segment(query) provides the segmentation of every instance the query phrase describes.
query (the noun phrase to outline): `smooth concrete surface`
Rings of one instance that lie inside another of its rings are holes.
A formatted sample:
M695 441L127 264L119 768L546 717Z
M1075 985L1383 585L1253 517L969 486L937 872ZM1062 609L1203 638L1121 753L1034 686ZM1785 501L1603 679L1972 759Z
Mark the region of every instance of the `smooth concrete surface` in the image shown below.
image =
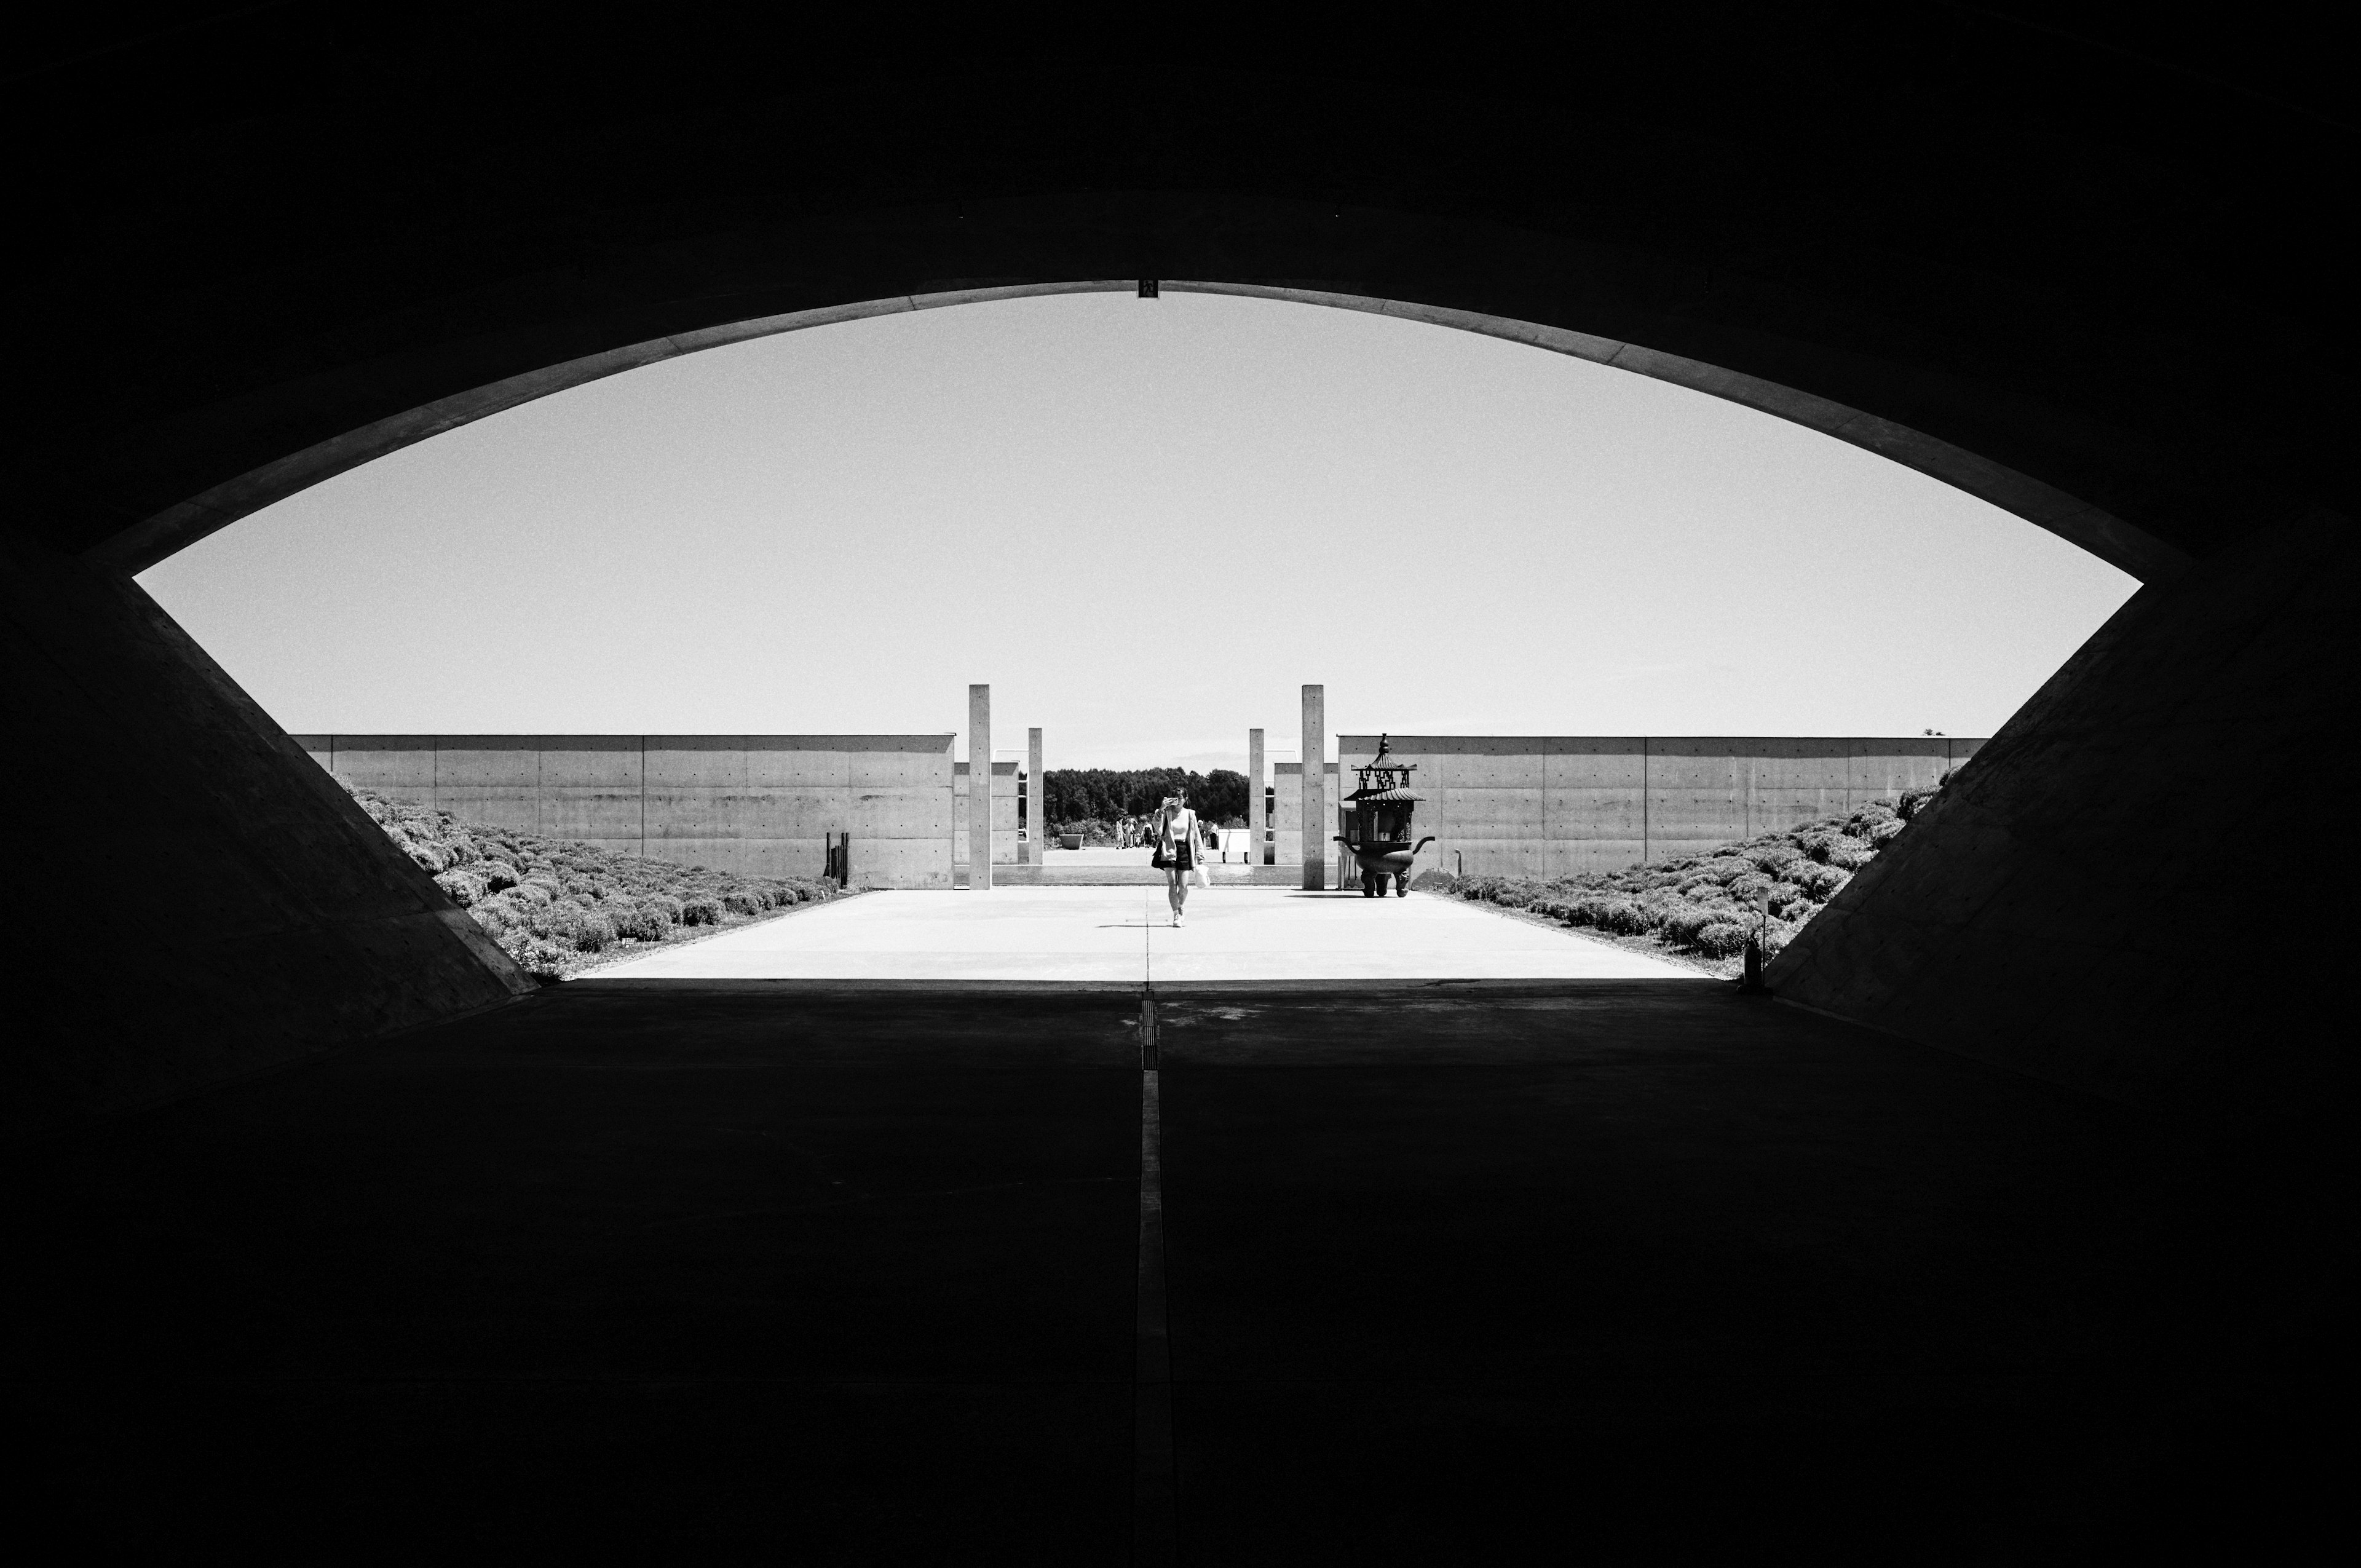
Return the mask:
M653 16L633 30L475 27L463 50L345 17L243 11L115 52L106 21L12 88L27 125L73 127L72 158L35 158L16 216L28 299L11 361L25 398L0 428L12 533L120 574L373 457L590 378L774 332L981 301L1165 284L1468 330L1726 398L1936 476L2160 585L2318 507L2348 529L2361 504L2349 433L2361 421L2345 203L2355 158L2284 86L2312 51L2277 18L2226 15L2191 61L2163 22L2092 38L1960 6L1885 18L1673 5L1553 16L1566 37L1505 49L1478 28L1452 48L1393 29L1263 28L1248 51L1220 27L1173 30L1141 14L1085 29L917 34L864 12L801 27L793 52L832 69L783 93L774 49L719 49ZM1889 973L1829 983L1828 996L1887 995L1923 958L1945 974L1916 1013L2001 1024L1986 998L2075 992L2067 1010L2104 1017L2113 956L2066 975L2016 932L1982 931L1931 883L1899 896L1891 921L1972 933L1956 947L1880 944ZM30 755L81 757L92 733L131 772L171 777L173 727L120 728L71 672L147 659L160 690L196 666L96 621L43 642L45 698L16 721ZM1368 589L1339 586L1339 561L1297 564L1332 649L1418 658L1417 605L1480 595L1488 569L1421 552ZM209 906L205 878L140 858L56 883L60 928L170 927ZM55 1049L180 1053L191 1080L236 1071L209 1044L240 1036L236 987L201 1026L177 996L143 1014L142 1041ZM302 841L231 810L192 825L189 862L283 861L287 886L336 886ZM2299 687L2321 699L2310 777L2339 777L2356 728L2352 690L2297 667L2252 694L2257 715ZM2078 883L2037 923L2118 929L2138 912ZM2072 811L2133 844L2146 838L2110 783L2086 777ZM340 1013L346 986L291 962L268 981L318 1017ZM408 984L407 955L354 956L360 989L389 1000ZM2202 974L2214 955L2207 922L2180 921L2169 971ZM108 946L60 960L72 990L105 991L118 959ZM2115 1030L2091 1052L2203 1053L2205 1031L2158 1046ZM781 583L782 616L805 594L891 592L886 580ZM85 861L96 834L45 807L28 816ZM2349 638L2352 616L2332 595L2316 626L2282 629L2301 641ZM2175 773L2173 817L2223 774ZM2264 90L2213 90L2244 49ZM370 920L326 894L322 919L357 931ZM2170 663L2170 605L2144 645ZM1567 60L1607 62L1568 91ZM2209 1005L2247 1004L2228 981Z
M1276 863L1300 867L1304 852L1305 837L1302 828L1304 803L1310 793L1303 787L1303 767L1300 762L1273 763L1274 809ZM1321 800L1319 822L1336 823L1341 798L1337 764L1331 762L1325 765L1323 782L1319 791ZM1335 831L1332 825L1323 834L1315 832L1315 855L1318 843Z
M854 880L873 886L949 887L951 865L944 843L951 820L951 735L309 735L294 737L322 767L380 793L511 830L587 840L604 850L753 875L817 877L825 869L829 834L851 833Z
M1046 814L1046 792L1043 729L1037 727L1028 728L1027 769L1024 775L1025 805L1020 860L1032 864L1040 864L1050 846Z
M1565 931L1427 894L1376 900L1351 894L1215 885L1191 893L1185 927L1173 928L1163 887L1000 887L987 898L968 894L880 893L740 930L598 970L598 981L653 979L906 979L1169 983L1196 981L1609 979L1708 980L1698 972Z
M2320 871L2290 825L2313 794L2301 784L2343 749L2347 710L2361 686L2361 643L2349 613L2361 573L2361 541L2343 520L2322 516L2258 539L2133 597L1768 968L1780 995L2028 1072L2134 1099L2334 1119L2353 1093L2351 920L2342 882ZM2232 778L2268 782L2259 801L2225 785Z
M1041 865L1034 869L1031 885L1166 885L1166 873L1152 865L1152 851L1144 848L1128 850L1090 846L1074 851L1059 848L1049 850Z
M963 842L970 888L990 890L994 864L998 859L996 808L999 792L994 753L990 685L973 683L969 688L967 777L969 781L965 831L955 836ZM981 810L975 798L979 786L983 795Z
M2352 149L2274 92L2196 90L2167 32L2093 45L1980 13L1935 13L1870 29L1834 11L1798 22L1673 6L1565 19L1565 34L1527 49L1436 50L1385 33L1266 35L1247 60L1224 36L1157 40L1146 20L1064 38L907 38L863 16L800 37L840 69L784 104L757 49L663 84L645 80L670 28L569 39L560 70L540 29L479 29L463 60L382 38L384 77L322 100L271 90L332 69L366 34L244 21L185 41L178 70L110 71L101 48L18 95L35 123L74 116L114 178L56 177L27 193L26 225L66 237L27 265L54 306L22 345L29 383L55 389L10 431L33 528L53 547L129 571L333 473L565 386L765 333L1025 292L1126 287L1136 280L1351 305L1485 332L1734 400L1935 475L2150 578L2224 546L2246 522L2225 501L2310 499L2356 510L2335 453L2355 394L2339 371L2354 328L2332 258ZM2182 350L2186 342L2240 343L2256 368L2234 397ZM453 170L434 188L316 177L317 169L390 168L408 157ZM2300 36L2260 19L2228 23L2256 60L2302 53ZM1110 149L1077 144L1072 127L1139 118L1171 129ZM539 209L497 199L523 159L545 170ZM1554 170L1591 170L1583 201L1533 205ZM1616 60L1577 98L1563 93L1563 60ZM220 175L193 198L167 146ZM937 152L981 123L998 128L946 169ZM1439 592L1469 591L1441 562L1421 565ZM1936 60L1938 91L1867 86L1909 81ZM2073 110L2049 117L2014 114L2030 94ZM2221 281L2197 301L2184 280L2202 265ZM309 279L306 309L288 310L287 276ZM807 167L796 154L826 138L841 155ZM1691 179L1698 158L1720 155L1717 180ZM1148 77L1120 68L1161 48ZM2173 226L2194 202L2214 221ZM1922 199L1932 169L1949 199Z
M15 925L8 1050L0 1054L0 1145L284 1064L352 1040L505 1002L534 988L512 963L137 586L0 533L0 640L13 765L0 771L12 839L11 864L25 914Z
M1171 1560L1182 1563L2301 1562L2341 1527L2343 1408L2321 1370L2340 1359L2341 1173L1708 984L1610 981L1504 986L1466 996L1164 994L1154 1006L1175 1511ZM1124 1563L1133 1545L1144 1033L1137 994L896 993L775 983L559 986L495 1014L372 1044L104 1127L9 1161L0 1342L17 1534L83 1559L573 1561Z
M1248 733L1247 803L1246 820L1253 848L1251 858L1254 864L1266 864L1268 847L1268 775L1266 771L1265 731L1260 728L1250 728Z
M1436 838L1417 858L1416 869L1481 874L1549 876L1607 871L1695 854L1726 843L1934 785L1947 771L1963 764L1985 741L1965 737L1793 737L1771 738L1389 735L1389 761L1416 764L1417 831ZM1353 770L1372 761L1381 740L1378 735L1339 735L1340 771L1347 791L1358 784Z
M992 863L995 871L1018 863L1016 792L1019 764L1011 759L993 763L991 817ZM953 765L953 818L957 828L952 839L953 862L963 884L975 830L971 814L969 764L962 761Z
M1056 848L1037 866L998 868L995 885L1061 886L1166 886L1167 875L1153 866L1149 850L1088 849L1071 851ZM1297 888L1301 877L1296 868L1259 864L1245 861L1207 861L1206 866L1214 885Z
M1307 891L1319 890L1328 883L1325 872L1329 830L1324 825L1334 820L1333 801L1323 802L1321 778L1327 769L1323 686L1308 684L1301 687L1301 747L1298 778L1300 804L1298 817L1301 887Z

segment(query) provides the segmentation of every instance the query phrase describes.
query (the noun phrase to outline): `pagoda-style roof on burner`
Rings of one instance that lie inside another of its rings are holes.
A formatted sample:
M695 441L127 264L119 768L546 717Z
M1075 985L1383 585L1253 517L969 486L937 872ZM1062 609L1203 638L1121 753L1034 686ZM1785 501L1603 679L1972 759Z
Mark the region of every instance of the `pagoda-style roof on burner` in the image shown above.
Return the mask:
M1357 765L1361 786L1345 797L1346 802L1357 804L1415 804L1423 798L1408 788L1409 774L1415 770L1416 763L1388 762L1389 739L1381 734L1378 752L1370 763Z

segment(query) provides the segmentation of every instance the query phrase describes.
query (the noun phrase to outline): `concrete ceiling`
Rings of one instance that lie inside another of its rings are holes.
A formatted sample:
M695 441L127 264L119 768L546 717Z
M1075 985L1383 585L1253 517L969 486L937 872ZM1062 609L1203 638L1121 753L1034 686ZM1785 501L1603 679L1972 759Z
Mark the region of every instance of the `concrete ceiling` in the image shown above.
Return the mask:
M47 543L134 569L269 500L398 444L575 381L749 333L923 302L1166 278L1183 285L1388 307L1624 365L1798 418L1981 493L2147 577L2165 575L2312 504L2353 514L2354 320L2341 242L2354 137L2329 115L2108 38L2093 42L1976 12L1692 6L1571 31L1467 16L1438 37L1389 38L1175 19L912 40L904 27L774 36L547 31L423 11L395 32L269 5L175 33L68 39L11 90L16 146L27 149L9 455L24 528Z

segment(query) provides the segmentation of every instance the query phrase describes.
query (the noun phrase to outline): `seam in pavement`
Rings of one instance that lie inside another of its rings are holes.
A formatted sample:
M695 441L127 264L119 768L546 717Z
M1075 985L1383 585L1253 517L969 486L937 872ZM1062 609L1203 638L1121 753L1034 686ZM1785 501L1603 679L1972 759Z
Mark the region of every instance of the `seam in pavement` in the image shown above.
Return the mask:
M1136 1564L1169 1565L1177 1560L1177 1511L1170 1355L1166 1289L1160 1152L1160 1086L1154 999L1151 989L1143 986L1140 1006L1141 1096L1140 1212L1135 1376L1135 1446L1131 1561Z
M971 979L763 977L588 977L566 982L562 995L576 997L649 990L835 997L893 995L933 996L1137 995L1148 991L1167 997L1220 994L1304 995L1431 994L1501 995L1527 992L1552 995L1594 994L1623 988L1655 988L1676 981L1685 986L1696 983L1690 975L1598 977L1399 977L1201 980L1170 981L1145 987L1140 981ZM560 993L557 988L546 988L537 995L547 999Z

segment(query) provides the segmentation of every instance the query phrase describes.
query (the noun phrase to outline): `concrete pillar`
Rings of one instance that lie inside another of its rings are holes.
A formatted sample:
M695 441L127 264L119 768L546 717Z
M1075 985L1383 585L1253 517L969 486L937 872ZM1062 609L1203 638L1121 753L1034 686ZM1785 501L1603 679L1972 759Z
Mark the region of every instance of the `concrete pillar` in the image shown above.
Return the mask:
M993 885L992 859L992 809L993 767L991 699L988 683L970 685L969 741L969 867L971 890L989 890Z
M1028 729L1028 753L1027 781L1027 857L1032 864L1043 864L1048 848L1042 728L1036 727Z
M1247 863L1257 866L1264 863L1267 835L1269 828L1265 793L1265 731L1259 728L1252 728L1248 735L1247 806L1246 816L1249 830Z
M1360 872L1358 864L1345 846L1333 842L1345 796L1357 781L1343 768L1341 748L1337 762L1323 765L1323 796L1327 826L1323 832L1330 838L1329 849L1335 864L1334 886L1340 890L1356 887Z
M1301 688L1301 888L1311 891L1323 890L1333 820L1325 806L1325 778L1324 685L1305 684Z

